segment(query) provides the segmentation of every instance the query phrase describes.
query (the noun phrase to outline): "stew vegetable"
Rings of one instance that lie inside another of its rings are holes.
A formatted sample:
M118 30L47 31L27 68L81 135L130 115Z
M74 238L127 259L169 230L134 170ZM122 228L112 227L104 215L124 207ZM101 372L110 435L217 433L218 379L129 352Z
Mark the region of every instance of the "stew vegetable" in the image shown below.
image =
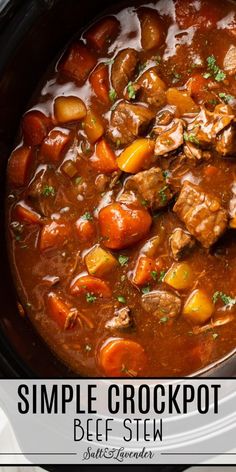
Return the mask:
M34 96L29 110L22 117L20 138L9 159L7 204L9 252L23 315L27 315L56 355L75 372L87 376L182 376L191 374L221 359L236 348L236 13L236 7L231 1L191 0L168 0L144 5L139 4L113 11L90 26L68 47L46 79L40 93Z

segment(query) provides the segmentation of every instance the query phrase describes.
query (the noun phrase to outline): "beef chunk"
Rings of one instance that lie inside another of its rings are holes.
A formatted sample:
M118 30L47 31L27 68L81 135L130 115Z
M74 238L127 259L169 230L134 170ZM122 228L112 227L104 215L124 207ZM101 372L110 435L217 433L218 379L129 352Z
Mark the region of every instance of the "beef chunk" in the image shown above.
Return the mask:
M205 192L198 186L186 181L183 186L177 201L174 207L174 210L182 221L184 222L189 232L199 240L205 248L209 248L224 232L227 226L227 213L221 206L221 202L214 196Z
M161 133L159 135L156 140L155 149L155 155L160 156L167 154L179 148L183 143L184 142L183 137L184 129L183 125L183 121L179 119L175 119L167 129Z
M122 101L116 107L112 114L111 121L111 127L108 133L110 138L113 142L117 142L118 139L122 145L128 144L133 141L133 139L145 133L154 117L154 113L146 107L141 105L133 104L123 101Z
M216 151L224 157L236 155L236 129L233 125L229 125L218 137L216 141L216 145L215 147Z
M168 291L155 290L146 294L142 295L142 305L145 311L153 313L154 316L158 316L159 318L166 317L174 318L180 314L181 306L181 301L179 297L172 293Z
M213 145L217 136L220 133L233 121L234 117L231 107L228 105L220 105L222 104L216 106L214 112L211 112L202 107L200 112L188 126L186 136L185 134L186 140L197 143L202 147L208 147Z
M114 317L110 320L108 320L105 326L107 328L113 330L117 330L115 329L121 330L129 328L132 326L132 319L130 315L130 309L128 306L124 307L120 309L115 310Z
M230 75L234 75L236 72L236 47L233 45L231 45L228 50L225 56L223 64L224 70Z
M141 75L137 82L140 87L140 91L139 92L138 97L141 101L148 102L146 103L160 107L166 104L166 85L159 76L157 72L156 68L150 68Z
M176 228L171 235L169 240L170 246L173 256L173 258L177 261L179 261L194 245L194 240L189 233L185 231L181 228Z
M164 178L162 170L159 168L151 168L149 170L137 173L137 174L127 179L125 186L125 189L133 190L138 193L148 206L156 210L165 206L166 206L172 197L172 193Z
M124 90L128 83L132 78L134 74L138 61L138 54L136 50L128 48L119 52L116 57L112 66L111 75L111 81L114 88L118 95L120 96L123 94Z

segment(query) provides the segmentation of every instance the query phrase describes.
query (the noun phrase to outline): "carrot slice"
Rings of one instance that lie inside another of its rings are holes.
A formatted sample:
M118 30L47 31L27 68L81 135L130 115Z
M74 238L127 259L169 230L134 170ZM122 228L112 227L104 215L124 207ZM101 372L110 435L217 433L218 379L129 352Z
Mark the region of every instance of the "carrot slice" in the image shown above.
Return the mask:
M189 92L190 95L194 98L199 97L202 93L206 91L206 88L208 83L208 79L204 78L202 74L198 73L197 73L193 75L192 76L187 83L187 88Z
M86 80L89 74L96 64L97 60L95 55L81 42L74 42L69 48L63 57L59 64L58 69L59 71L64 73L71 78L75 80L81 84Z
M120 28L120 24L118 20L113 16L109 16L111 17L106 17L101 20L93 25L85 34L85 38L90 45L96 50L102 50L112 42L118 34Z
M60 247L67 243L71 235L71 229L69 224L65 225L66 224L60 224L53 221L52 223L46 224L43 228L41 232L39 243L39 247L41 251Z
M73 295L77 295L89 293L102 298L107 298L111 297L112 293L110 288L108 284L106 282L99 278L92 276L86 275L88 276L82 276L78 278L73 282L72 281L71 290L71 294Z
M108 67L105 63L100 63L97 67L92 73L89 79L94 92L101 102L107 105L111 104L110 103L109 94L109 74Z
M147 361L146 355L144 350L142 346L138 343L134 341L128 339L116 338L103 345L100 351L99 356L99 363L106 376L111 377L135 377L139 375L144 371Z
M15 208L16 214L18 219L22 220L27 223L32 224L37 224L41 222L41 216L33 210L24 202L21 202L17 204Z
M115 153L105 139L101 139L97 144L95 153L90 160L91 165L97 170L100 172L105 173L111 173L118 169L118 167Z
M70 135L68 132L67 134L55 129L52 129L42 143L40 151L41 156L51 161L52 162L57 162L61 159L60 158L65 151L68 143L70 139Z
M8 176L11 183L16 186L20 186L24 185L26 181L31 160L32 154L31 148L24 146L22 146L13 151L8 162Z
M48 132L50 121L48 117L41 112L37 110L32 110L24 115L22 123L22 129L24 138L24 142L28 145L32 146L36 146L42 143L43 140L46 136Z
M148 257L143 255L144 256L140 256L136 265L133 278L133 282L137 285L142 285L152 280L152 274L151 276L152 271L155 271L156 266L154 260Z
M86 242L92 240L95 234L95 229L94 224L92 221L86 220L82 218L79 218L76 222L76 228L79 239Z
M78 313L76 308L72 307L72 305L66 301L62 300L58 295L51 291L48 296L48 308L50 317L63 329L67 329L71 328L74 324L77 317Z
M123 171L129 173L136 173L143 169L145 163L146 163L150 160L154 153L155 143L151 140L147 138L141 138L137 139L131 144L121 153L117 159L117 163L119 168Z
M138 208L134 209L118 203L113 203L101 209L98 216L101 235L103 238L103 245L111 249L119 249L127 247L141 240L149 231L152 221L151 216L145 208Z

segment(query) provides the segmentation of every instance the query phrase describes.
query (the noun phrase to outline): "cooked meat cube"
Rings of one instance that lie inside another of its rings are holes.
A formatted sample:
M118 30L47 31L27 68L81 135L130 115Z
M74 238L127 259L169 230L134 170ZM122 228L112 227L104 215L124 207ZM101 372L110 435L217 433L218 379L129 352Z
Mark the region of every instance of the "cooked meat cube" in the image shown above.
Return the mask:
M159 168L152 168L146 171L140 172L133 176L128 178L125 185L125 189L129 190L133 190L137 192L145 203L149 207L156 210L165 206L166 206L173 196L171 191L164 178L162 170Z
M198 186L186 181L183 186L177 201L174 207L174 210L182 221L184 222L188 230L197 240L201 242L204 247L208 248L217 241L217 240L224 232L227 226L227 212L222 208L221 203L215 196L205 192Z
M26 196L34 206L35 209L40 213L45 216L50 216L55 209L55 197L58 187L58 180L56 176L54 171L48 170L43 170L38 173L30 184L28 188Z
M142 295L142 305L145 311L153 313L154 316L158 316L160 318L165 317L174 318L180 314L181 306L181 299L174 294L168 291L155 290L146 294Z
M166 95L165 93L166 89L166 85L163 81L159 76L155 68L151 68L144 72L140 77L136 83L140 86L140 91L138 96L140 100L159 107L163 106L166 102Z
M177 261L178 261L193 247L195 243L194 240L189 233L185 231L181 228L176 228L171 235L169 240L170 246L173 256L173 258Z
M171 125L169 124L173 121L175 113L175 108L170 106L166 106L166 107L157 113L155 123L153 129L156 133L157 134L158 134L165 130L164 129L160 127Z
M118 139L122 145L132 142L135 137L140 136L146 132L154 116L154 113L146 107L141 105L133 104L123 101L122 101L116 107L112 114L111 121L111 127L108 133L113 142L117 142Z
M175 119L171 125L169 126L167 130L163 132L157 137L155 145L155 155L160 156L167 154L179 148L183 143L184 142L183 137L184 129L183 125L183 121L179 119Z
M233 195L230 201L229 208L230 223L230 227L236 229L236 182L234 182L232 186L232 193Z
M231 45L228 50L225 56L223 64L224 70L230 75L234 75L236 72L236 47L233 45Z
M119 97L123 94L125 88L129 82L133 78L134 74L138 61L138 54L136 50L128 48L119 52L114 61L111 72L111 79L112 85Z
M218 153L225 157L230 156L232 156L236 154L236 129L233 125L229 125L218 137L216 141L216 145L215 148Z
M186 137L188 140L197 142L200 146L205 147L211 146L218 134L226 128L233 121L234 117L231 107L228 105L217 105L213 113L208 111L203 106L200 112L195 118L188 126Z
M130 313L130 307L126 306L119 309L115 310L114 317L110 320L107 321L105 327L112 330L117 330L115 329L121 330L129 328L133 325L132 320Z

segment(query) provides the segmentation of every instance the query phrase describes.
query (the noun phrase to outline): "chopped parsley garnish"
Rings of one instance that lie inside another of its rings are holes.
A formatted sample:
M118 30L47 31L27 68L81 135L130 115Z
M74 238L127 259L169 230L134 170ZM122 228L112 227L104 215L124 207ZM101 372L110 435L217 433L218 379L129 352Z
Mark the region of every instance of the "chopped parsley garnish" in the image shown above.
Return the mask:
M166 272L165 271L161 271L160 274L158 281L161 282L162 282L166 274Z
M166 186L162 188L159 192L160 197L163 204L166 203L167 199L167 197L166 193L165 193L168 188L167 184Z
M229 103L233 98L234 100L234 97L232 95L224 93L225 92L221 92L220 94L219 92L219 97L223 100L224 100L225 103Z
M173 84L177 83L178 82L179 82L182 77L181 74L180 74L176 72L175 72L171 75L173 76L172 81Z
M158 56L155 56L154 61L155 59L156 64L159 65L161 63L162 59L160 55L156 55Z
M88 212L88 211L83 214L81 218L85 220L89 221L93 220L93 217L90 212Z
M76 185L80 185L82 183L83 179L81 176L77 176L79 177L76 177L75 182Z
M120 302L119 303L125 304L126 302L126 300L124 296L120 295L116 297L118 298L116 299Z
M146 294L150 292L150 287L148 286L144 287L143 287L141 291L142 291L143 294Z
M88 292L86 295L86 299L87 303L94 303L96 301L97 297L91 293Z
M121 140L119 139L117 139L115 145L116 143L116 147L119 148L121 144Z
M165 317L160 318L159 323L162 324L166 323L169 319L166 315Z
M128 263L129 259L129 258L128 256L120 255L119 255L118 259L119 263L122 267L126 265Z
M184 132L184 136L183 134L184 139L186 142L190 142L194 144L199 145L199 141L195 134L194 133L190 133Z
M116 100L117 96L117 94L115 90L114 89L110 89L109 93L109 97L112 102L114 102Z
M163 177L166 179L169 177L170 173L168 170L164 170L163 172L162 170Z
M207 102L211 105L215 106L220 102L216 99L211 99Z
M157 279L158 273L157 271L153 271L152 270L151 275L154 281L158 280Z
M54 187L52 186L47 185L43 188L42 193L42 195L46 197L55 196L56 193Z
M138 73L141 74L144 70L146 67L146 63L142 63L144 64L139 64L138 69Z
M222 81L226 78L226 74L220 69L216 62L216 58L212 55L207 58L207 60L208 72L203 74L203 77L207 79L208 78L213 76L216 81L218 82Z
M127 86L127 89L128 95L131 100L134 100L136 97L136 92L134 87L132 83L133 82L129 82Z
M232 298L231 296L225 294L225 293L218 291L216 291L213 295L212 299L214 304L220 299L225 305L229 305L232 306L236 304L236 298Z
M141 204L145 207L149 206L148 205L148 201L143 199L141 202Z

